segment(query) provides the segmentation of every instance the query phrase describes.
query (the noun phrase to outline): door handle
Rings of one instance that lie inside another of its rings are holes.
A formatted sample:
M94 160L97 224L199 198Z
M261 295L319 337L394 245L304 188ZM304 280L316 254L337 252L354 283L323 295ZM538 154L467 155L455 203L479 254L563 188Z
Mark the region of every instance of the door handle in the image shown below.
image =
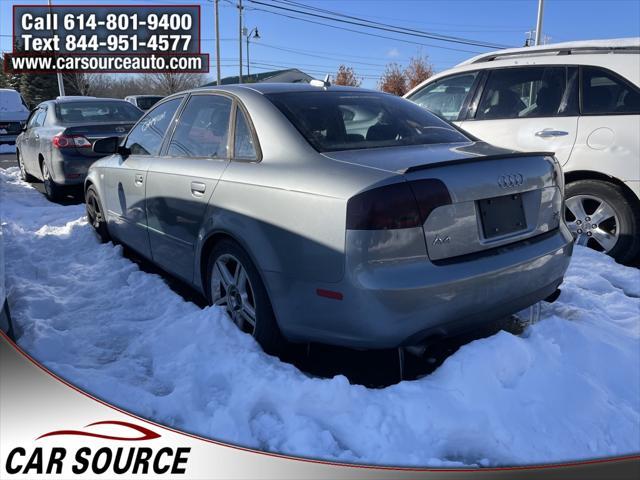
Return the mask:
M191 193L195 196L201 196L205 193L206 189L206 185L204 183L198 182L191 182Z
M137 186L139 186L143 184L143 175L141 174L135 174L135 179L134 181Z
M563 131L551 129L545 129L535 133L535 136L543 138L556 137L569 135L567 131Z

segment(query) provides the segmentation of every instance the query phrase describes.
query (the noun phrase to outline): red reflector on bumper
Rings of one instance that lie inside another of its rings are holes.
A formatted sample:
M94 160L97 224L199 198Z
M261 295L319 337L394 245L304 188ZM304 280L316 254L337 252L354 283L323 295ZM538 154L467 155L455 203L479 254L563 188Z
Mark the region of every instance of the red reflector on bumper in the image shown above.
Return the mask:
M317 295L323 297L338 300L342 300L343 298L343 294L339 292L322 289L316 289L316 291Z
M81 176L81 174L65 174L65 177L69 179L73 179L80 178Z

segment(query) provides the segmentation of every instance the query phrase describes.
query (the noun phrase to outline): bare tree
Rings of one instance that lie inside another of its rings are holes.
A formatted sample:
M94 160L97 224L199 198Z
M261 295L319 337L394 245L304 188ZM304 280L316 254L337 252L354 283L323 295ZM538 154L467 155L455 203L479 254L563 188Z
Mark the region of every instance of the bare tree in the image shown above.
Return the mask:
M169 95L184 90L201 86L205 81L205 74L183 73L175 73L160 73L148 74L143 77L148 80L151 87L159 93L165 95Z
M418 56L411 58L408 66L405 70L404 73L407 83L407 91L418 85L433 75L433 67L428 61L428 56L419 54Z
M70 89L74 94L86 96L92 94L92 89L93 83L91 79L92 75L86 73L78 72L76 73L70 73L64 74L64 82Z
M346 67L345 65L341 64L338 69L335 79L334 84L339 85L357 87L361 85L362 81L356 76L352 67Z
M385 92L400 96L404 95L408 91L406 78L398 63L388 63L384 72L378 83L378 88Z

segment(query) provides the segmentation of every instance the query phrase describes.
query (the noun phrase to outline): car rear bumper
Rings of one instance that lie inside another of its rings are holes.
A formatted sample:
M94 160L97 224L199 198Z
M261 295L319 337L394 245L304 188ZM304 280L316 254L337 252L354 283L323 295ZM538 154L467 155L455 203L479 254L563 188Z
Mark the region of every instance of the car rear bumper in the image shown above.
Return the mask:
M89 157L69 152L63 152L59 150L55 150L52 154L51 169L52 178L56 184L70 186L83 184L90 166L101 157Z
M560 228L529 240L476 255L469 255L435 263L430 262L426 257L364 264L357 268L348 268L344 280L338 284L314 285L284 280L277 274L265 274L281 329L288 338L294 341L314 341L358 348L392 348L404 345L414 345L433 335L448 335L474 328L523 309L551 295L561 283L569 263L573 247L573 238L563 223ZM341 299L319 297L316 291L317 287L343 294Z

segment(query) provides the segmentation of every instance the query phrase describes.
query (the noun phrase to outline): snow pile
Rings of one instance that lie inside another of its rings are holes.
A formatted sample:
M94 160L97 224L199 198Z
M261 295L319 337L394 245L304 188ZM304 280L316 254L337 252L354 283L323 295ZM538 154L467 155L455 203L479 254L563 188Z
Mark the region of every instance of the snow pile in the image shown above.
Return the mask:
M134 413L183 430L240 445L303 456L351 462L402 465L508 465L563 461L640 452L640 271L615 264L610 258L578 246L559 301L543 309L542 320L519 337L504 332L461 348L431 376L379 390L350 385L343 376L327 379L310 378L293 367L264 354L250 337L238 331L219 308L200 309L172 292L158 276L142 272L112 244L100 245L83 218L83 206L56 206L18 179L17 168L0 171L0 198L6 236L7 281L14 319L22 333L19 344L50 369L93 394Z

